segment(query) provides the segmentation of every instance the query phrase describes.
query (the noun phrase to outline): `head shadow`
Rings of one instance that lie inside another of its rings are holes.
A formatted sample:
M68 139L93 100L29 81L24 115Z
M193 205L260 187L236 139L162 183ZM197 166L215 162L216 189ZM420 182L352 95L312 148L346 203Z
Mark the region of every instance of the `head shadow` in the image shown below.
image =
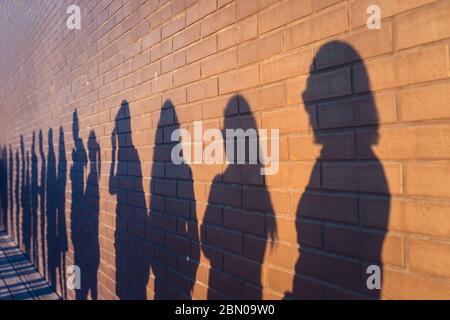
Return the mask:
M351 45L341 41L331 41L320 47L315 55L311 65L305 89L301 94L314 138L314 143L322 146L312 171L310 179L299 201L296 216L297 239L299 246L299 253L293 281L293 292L286 295L286 298L309 299L381 298L381 290L370 288L365 284L368 276L365 269L372 264L380 267L380 283L383 279L383 268L382 249L389 218L390 202L389 189L382 163L378 159L372 147L379 143L379 117L374 97L370 89L370 79L362 57ZM332 277L339 264L347 258L355 259L355 263L342 270L338 279ZM321 290L308 290L309 284L305 276L320 281L324 281ZM336 225L312 232L311 223L322 223L325 221ZM380 198L376 206L370 206L373 196ZM351 71L358 69L358 76L352 78ZM376 238L369 240L368 233L377 234ZM349 228L358 228L358 232L348 233ZM339 134L342 138L345 134L348 139L333 139ZM330 253L336 256L332 261L326 256ZM330 291L327 282L336 288Z
M150 214L152 223L151 230L156 235L161 233L161 222L165 219L176 219L178 224L178 233L190 246L174 245L172 249L177 252L179 273L183 275L185 285L179 287L177 293L170 289L170 285L165 278L166 269L172 267L165 261L152 260L152 268L154 279L154 299L192 299L200 255L200 248L196 212L196 207L192 169L186 161L185 147L190 147L191 145L186 146L183 141L175 141L175 134L181 128L174 104L169 98L163 104L160 111L155 133L150 185ZM172 153L176 144L182 145L177 156L183 159L180 164L172 159ZM171 190L167 189L168 184L176 187Z

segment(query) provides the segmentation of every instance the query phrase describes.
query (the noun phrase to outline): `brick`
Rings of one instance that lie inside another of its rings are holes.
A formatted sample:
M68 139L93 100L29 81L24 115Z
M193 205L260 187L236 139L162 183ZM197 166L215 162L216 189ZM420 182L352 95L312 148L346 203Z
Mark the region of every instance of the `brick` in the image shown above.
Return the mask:
M446 283L415 274L385 269L383 273L383 283L382 298L387 299L414 299L418 300L423 299L442 300L447 299L450 295L450 286Z
M339 2L339 0L313 0L313 5L314 11L319 11L334 4Z
M150 48L156 44L161 41L161 28L156 28L146 35L142 40L142 50L144 50Z
M230 96L226 96L215 99L212 99L202 102L202 109L203 119L207 119L215 117L221 117L225 115L230 115L238 113L238 106L237 99L233 98Z
M151 27L152 29L158 26L171 19L172 15L172 8L171 3L167 3L164 5L159 7L157 11L151 15L149 19L151 23Z
M219 76L219 91L221 94L236 91L255 86L259 84L259 70L258 66L253 66L242 69L225 74Z
M408 242L408 259L411 269L414 270L438 276L445 277L449 277L450 253L450 246L446 243L414 239L410 239Z
M261 79L262 83L266 83L284 79L299 75L308 73L310 65L309 65L312 58L312 52L310 49L306 49L293 54L286 55L261 65Z
M449 118L450 116L450 95L447 93L450 92L450 83L445 83L441 84L435 84L401 91L399 97L400 116L402 120L407 121L429 120Z
M311 1L307 0L285 0L271 7L259 14L258 18L259 32L261 34L288 23L307 15L311 13L312 10Z
M173 19L167 23L162 26L162 39L164 39L171 36L181 30L185 28L186 24L185 15L181 15L174 19Z
M217 78L211 78L206 80L199 82L187 87L187 98L188 102L190 102L208 98L213 97L218 95L218 91Z
M225 229L208 226L206 226L206 240L207 244L212 245L219 248L228 250L235 253L240 254L242 251L242 236L240 233L229 231Z
M354 0L350 5L350 10L351 14L350 18L351 26L352 28L366 24L368 16L367 9L370 5L375 5L379 6L382 14L382 19L397 15L405 11L433 2L435 0L403 0L394 2L387 0Z
M213 37L206 38L195 44L194 44L186 49L186 57L187 63L190 63L198 60L217 52L217 40L216 36L211 36Z
M448 159L450 148L450 127L443 125L436 125L432 126L424 126L401 128L389 128L372 131L361 132L357 134L358 156L362 159L372 159L376 157L383 159ZM380 142L370 148L374 143L377 136L379 136Z
M202 37L209 35L235 22L236 18L236 8L234 3L226 7L219 9L219 10L203 20L202 19L201 26L201 31Z
M353 70L354 84L355 92L359 93L362 92L372 91L428 81L435 80L448 77L448 46L435 46L418 51L410 52L392 57L382 59L372 62L355 66ZM368 80L368 75L370 78L370 83Z
M370 261L375 261L398 266L403 266L405 257L403 239L396 236L387 235L383 232L376 232L339 227L325 226L324 235L325 250L348 256L352 256L358 258L366 259Z
M262 127L266 129L278 129L281 134L289 132L289 133L309 131L315 126L315 107L306 107L301 105L290 108L285 108L281 110L277 110L272 112L267 112L263 113L262 120ZM313 115L312 119L309 118Z
M257 262L249 260L239 256L226 254L224 257L224 271L232 275L253 283L257 285L260 285L262 279L261 272L261 262Z
M286 30L286 47L289 49L327 38L345 31L348 29L347 20L347 7L344 5L320 15L315 16L300 23Z
M187 9L186 16L186 24L189 25L213 12L217 9L217 0L200 0L202 1L197 1L196 4Z
M168 72L181 67L185 65L186 63L186 58L185 53L186 52L182 51L181 52L177 52L169 55L161 60L161 72L164 73Z
M409 13L403 14L397 17L396 16L397 30L397 46L401 49L418 45L450 37L450 23L447 18L450 14L450 4L446 1L440 1L434 4L429 5ZM414 21L414 27L411 27L411 22Z
M206 77L227 71L233 69L237 66L237 49L231 49L213 56L201 62L201 72L202 76Z
M289 213L290 209L290 193L283 191L278 191L272 190L269 195L269 191L265 188L251 187L244 187L243 190L242 201L243 199L243 208L245 209L266 212L270 214L275 212L284 213Z
M304 101L305 102L349 95L351 93L350 72L348 68L324 73L311 75L308 77L302 77L288 82L286 87L288 103L296 103Z
M318 158L322 160L351 160L356 159L356 150L354 133L316 134L314 137L310 135L298 135L289 137L289 142L290 156L292 160L314 160ZM320 144L315 144L314 141L316 141Z
M248 234L259 235L263 236L265 229L265 216L262 214L254 213L242 210L231 209L225 208L223 212L223 225L228 228Z
M440 162L429 161L425 162L412 162L407 164L405 172L406 194L411 195L431 196L438 197L449 197L450 193L449 189L447 187L446 188L450 173L450 164L446 162Z
M298 217L314 219L322 219L332 221L341 222L349 224L356 224L358 221L358 204L357 197L352 196L333 193L308 190L304 192L295 192L291 197L293 211ZM309 190L315 186L308 186Z
M277 54L281 52L282 48L282 33L274 33L245 44L239 47L238 52L238 59L239 65L245 65L254 62L262 60L266 58Z
M159 76L161 73L161 65L159 62L155 62L153 63L148 65L142 68L141 69L141 81L147 81Z
M173 50L177 50L186 46L200 39L200 23L199 25L198 23L193 25L174 35L173 40Z
M342 101L319 104L318 108L318 120L320 129L328 129L350 127L355 127L371 125L378 125L397 122L396 96L393 92L378 94L348 99Z
M445 203L412 201L411 200L360 198L361 223L366 226L377 228L385 230L387 229L395 231L425 235L433 235L445 238L449 238L450 222L450 218L447 213L449 209L449 205Z
M272 3L276 2L276 0L257 0L251 1L241 0L237 0L237 13L238 19L240 19L248 16L256 12L261 10L266 7Z
M218 32L218 49L222 50L254 38L257 37L258 32L257 27L257 18L258 17L254 16L239 22L231 27L225 29Z
M177 71L173 74L174 84L175 87L188 83L198 80L201 78L200 73L200 65L199 63L196 63L177 69Z
M391 23L386 22L380 30L366 30L342 37L341 39L334 41L327 42L325 45L317 47L315 51L321 52L314 56L317 69L324 69L330 67L348 63L381 55L392 52L393 48L392 25Z
M272 243L267 243L267 239L264 237L258 237L250 235L244 235L244 256L248 258L253 260L260 261L262 255L264 255L265 262L273 266L280 266L288 269L293 267L293 263L291 256L291 246L287 244L282 244L281 242L277 242L274 246Z
M161 42L152 47L151 52L151 61L153 62L171 53L172 51L172 39L168 39L163 42Z
M287 288L292 288L293 280L293 276L296 284L302 289L299 294L294 297L297 299L321 299L323 295L321 285L316 282L308 280L304 278L296 277L292 274L280 269L269 268L268 275L269 288L270 288L285 295Z
M335 256L330 256L320 253L312 252L304 250L300 252L300 257L298 263L299 267L296 271L301 275L309 275L327 281L338 284L346 288L353 289L358 289L360 286L360 265L352 260L343 259Z
M278 83L276 84L267 86L253 90L246 91L241 94L240 98L245 100L245 104L244 102L240 103L239 108L241 113L255 112L260 110L264 110L276 107L286 106L286 102L285 87L283 83Z
M335 190L361 192L379 193L384 194L402 194L402 174L401 165L396 163L389 163L369 162L367 163L341 163L337 164L327 163L323 164L322 170L323 176L323 185L326 190Z
M173 0L172 3L172 10L174 15L175 15L181 12L196 2L196 0Z

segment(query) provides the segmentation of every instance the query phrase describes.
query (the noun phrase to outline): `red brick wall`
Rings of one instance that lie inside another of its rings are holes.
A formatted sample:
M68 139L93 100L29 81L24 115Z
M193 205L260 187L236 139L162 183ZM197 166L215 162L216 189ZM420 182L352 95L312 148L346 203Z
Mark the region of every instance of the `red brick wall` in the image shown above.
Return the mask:
M143 0L60 1L47 0L34 4L28 1L4 2L0 14L0 75L0 143L2 147L2 211L7 217L8 230L59 292L69 298L257 298L272 299L291 298L450 298L450 81L449 76L450 4L448 0ZM260 165L173 165L170 161L170 133L177 128L193 129L194 121L203 120L203 128L263 128L280 130L280 170L275 176L259 176ZM64 286L65 267L74 264L82 268L82 290L76 294ZM382 290L366 289L366 267L376 263L382 270ZM66 8L72 3L81 6L82 30L68 30ZM382 29L367 29L368 7L374 4L381 7Z

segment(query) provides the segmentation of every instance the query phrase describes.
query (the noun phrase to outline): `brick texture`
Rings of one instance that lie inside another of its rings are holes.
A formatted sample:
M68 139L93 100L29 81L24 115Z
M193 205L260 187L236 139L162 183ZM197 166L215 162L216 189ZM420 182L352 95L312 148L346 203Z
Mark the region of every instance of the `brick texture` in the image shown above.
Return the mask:
M4 1L0 14L0 148L1 224L63 298L72 299L450 299L450 1L444 0L101 0L43 0L35 3L30 1ZM248 128L280 130L280 169L275 175L260 176L261 165L201 164L175 164L171 162L171 133L180 127L194 135L194 121L203 121L203 129ZM82 290L67 289L64 267L76 264L82 268ZM68 30L66 9L73 2L81 7L81 30ZM382 29L370 31L366 26L368 5L381 6ZM381 266L382 290L369 290L366 286L368 265Z

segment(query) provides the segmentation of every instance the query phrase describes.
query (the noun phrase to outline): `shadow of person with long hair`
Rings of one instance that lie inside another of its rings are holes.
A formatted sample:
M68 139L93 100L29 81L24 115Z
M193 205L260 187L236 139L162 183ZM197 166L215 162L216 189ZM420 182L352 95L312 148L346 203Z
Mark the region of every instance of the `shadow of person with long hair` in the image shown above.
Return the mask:
M109 183L109 193L115 195L117 200L116 211L115 248L116 272L116 294L118 298L128 300L136 300L147 299L147 285L149 277L150 257L146 257L146 250L141 244L145 243L145 229L141 226L148 223L148 214L146 206L141 164L138 152L133 143L129 103L124 99L115 119L115 126L111 136L112 150Z
M34 131L32 134L31 163L31 220L32 240L32 262L37 265L38 265L39 254L38 249L39 244L38 243L38 160L36 152L36 136Z
M306 88L302 95L314 134L315 143L321 145L320 155L316 160L309 183L299 202L296 215L297 236L299 247L299 256L295 268L296 275L293 282L293 292L286 298L321 298L311 294L309 279L311 278L325 282L322 297L328 299L339 299L372 297L380 298L380 289L368 290L366 269L368 265L380 266L382 280L382 251L389 214L390 202L389 190L383 167L372 149L378 142L378 114L373 96L370 91L369 77L363 63L362 83L351 84L368 88L368 94L349 97L337 104L318 103L322 98L321 88L339 87L343 83L331 83L332 78L324 78L321 73L325 65L333 65L334 59L349 59L345 62L362 62L362 58L351 45L339 41L334 41L321 46L314 58ZM336 155L337 150L347 149L347 145L336 145L338 140L327 139L327 133L334 130L352 127L351 132L355 137L363 126L372 133L364 139L356 138L357 150L356 155L340 157ZM368 204L375 200L377 204L371 208ZM312 224L320 225L320 228L311 229ZM357 262L349 261L348 256L354 258ZM319 244L311 239L321 239ZM321 172L321 179L316 175Z
M183 147L178 151L177 156L182 160L175 164L171 158L171 151L178 142L170 141L173 134L175 137L180 128L175 108L170 100L166 100L161 109L156 131L154 144L150 186L150 210L154 228L151 232L155 234L176 229L177 237L172 241L166 239L166 243L155 243L155 252L163 252L169 250L177 255L177 265L168 265L154 258L152 265L152 269L155 280L154 285L154 299L191 299L200 255L200 250L193 181L192 172L190 167L183 158ZM165 274L177 272L183 276L176 277L176 284L173 276L168 278ZM170 226L165 225L162 221L169 221ZM170 287L177 287L176 294ZM168 233L165 238L173 236Z
M72 164L70 168L71 192L71 217L70 222L71 238L74 254L74 265L80 267L82 280L84 275L83 261L84 243L87 242L85 229L86 225L85 218L85 200L84 196L85 188L85 173L87 166L87 155L83 141L79 135L79 120L77 110L75 110L73 114L72 132L74 147L72 150ZM81 289L75 289L75 296L78 301L79 300L85 299L83 286Z
M223 173L215 177L211 186L208 201L208 206L205 213L201 230L202 249L210 264L208 288L208 299L228 298L235 299L262 299L262 267L266 250L268 244L272 246L277 238L277 227L270 195L266 186L265 176L262 175L263 163L260 152L260 144L258 130L255 118L248 103L244 97L237 95L230 99L224 112L224 122L222 133L226 158L228 165ZM242 241L254 241L258 244L250 250L243 250ZM244 285L228 285L228 281L235 281L235 277L242 279ZM243 115L232 116L236 107L236 102ZM250 268L251 272L244 272L243 264ZM234 253L226 253L221 250L226 250ZM232 238L237 241L225 241ZM234 290L229 288L239 288Z
M100 208L99 187L99 182L101 170L101 150L94 131L92 129L88 138L87 148L88 146L89 172L86 182L86 186L84 198L85 210L85 216L84 223L81 227L81 236L83 240L83 256L79 266L82 270L81 277L81 288L77 292L77 299L87 299L90 293L91 300L97 300L98 295L97 290L97 274L100 262L99 226L99 212Z
M48 132L48 143L47 166L46 189L46 231L47 253L47 264L48 280L51 286L55 289L57 289L57 272L59 259L57 237L58 233L57 218L57 178L56 157L53 142L53 130L50 128Z
M57 257L58 261L57 262L59 285L62 295L65 299L67 297L66 278L66 254L68 250L68 244L66 222L65 206L66 200L67 170L67 160L66 156L64 135L63 128L60 126L59 133L58 162L58 165L56 181L56 209L57 237L56 241L58 250Z
M41 165L39 189L39 207L40 205L39 220L40 235L41 247L40 262L42 273L46 279L47 277L47 268L46 235L46 194L47 164L44 149L43 134L42 130L39 130L39 152L41 161Z

